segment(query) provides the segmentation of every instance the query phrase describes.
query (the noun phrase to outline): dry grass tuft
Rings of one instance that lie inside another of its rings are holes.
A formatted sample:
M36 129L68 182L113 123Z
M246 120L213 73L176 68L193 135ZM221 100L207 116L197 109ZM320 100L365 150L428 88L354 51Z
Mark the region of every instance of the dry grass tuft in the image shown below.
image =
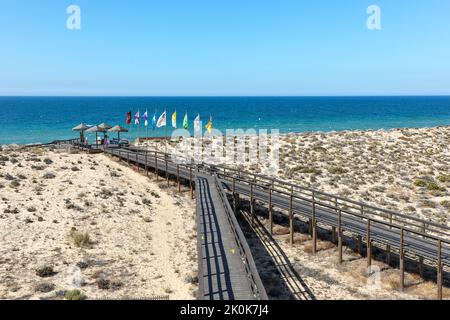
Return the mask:
M71 235L75 245L80 248L87 248L91 247L92 243L89 235L87 232L83 233L79 232L72 232Z
M273 234L276 235L286 235L290 233L290 232L289 228L280 226L278 225L277 225L273 227Z
M293 243L296 244L300 244L305 242L309 240L309 236L306 234L302 234L298 235L295 235L293 239ZM290 243L290 237L289 237L285 239L285 243Z
M328 250L335 247L335 246L332 242L324 241L317 241L317 245L316 246L317 252L321 251ZM311 242L304 245L304 251L307 253L311 254L313 251L313 243L311 240Z

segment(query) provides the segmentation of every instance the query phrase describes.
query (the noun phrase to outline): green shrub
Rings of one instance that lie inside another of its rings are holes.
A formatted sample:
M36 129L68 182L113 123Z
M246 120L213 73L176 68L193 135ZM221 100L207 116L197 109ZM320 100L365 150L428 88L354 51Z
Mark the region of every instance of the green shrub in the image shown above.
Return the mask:
M291 167L291 172L296 172L308 174L314 174L319 175L322 173L320 169L318 169L311 167L300 166L296 166L292 168Z
M49 172L45 174L44 174L43 178L46 179L53 179L57 176L53 173Z
M427 189L430 191L436 191L441 190L441 188L437 183L433 182L432 182L427 185Z
M21 185L20 184L17 180L14 180L10 182L10 187L13 188L17 188Z
M333 166L328 168L329 173L334 174L344 174L348 172L347 170L341 167L337 166Z
M86 295L79 290L75 289L76 290L72 290L66 291L66 292L64 296L66 300L84 300L88 297Z
M73 240L75 245L80 248L83 248L90 247L91 243L90 237L88 233L73 232L72 235Z
M53 267L48 265L46 265L41 267L36 270L36 274L40 277L49 277L55 274Z
M421 187L425 187L427 186L427 182L423 180L419 179L417 179L414 183L415 186Z
M53 291L55 289L55 285L51 283L44 282L37 284L35 287L35 291L38 292L43 293L47 293Z

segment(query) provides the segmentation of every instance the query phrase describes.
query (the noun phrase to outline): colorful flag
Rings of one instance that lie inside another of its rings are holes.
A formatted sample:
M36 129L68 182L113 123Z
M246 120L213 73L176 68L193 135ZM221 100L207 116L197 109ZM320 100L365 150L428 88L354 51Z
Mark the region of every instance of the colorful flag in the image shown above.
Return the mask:
M183 128L187 130L188 128L188 116L187 112L186 112L183 122Z
M157 121L156 118L156 109L154 115L152 119L152 124L153 130L155 130Z
M177 128L177 112L175 111L172 115L172 126L173 128Z
M206 125L205 127L210 134L213 128L212 117L212 116L211 114L210 117L209 121Z
M144 120L144 124L147 128L148 124L148 113L147 111L142 115L142 119Z
M139 120L140 116L139 115L139 111L135 114L134 119L135 117L135 125L139 125L140 121Z
M159 128L165 126L166 126L166 111L164 111L164 112L159 118L157 123L157 127Z
M198 113L198 115L194 120L194 130L197 131L201 131L200 115Z
M129 125L131 124L131 120L132 114L131 109L128 113L127 111L126 124Z

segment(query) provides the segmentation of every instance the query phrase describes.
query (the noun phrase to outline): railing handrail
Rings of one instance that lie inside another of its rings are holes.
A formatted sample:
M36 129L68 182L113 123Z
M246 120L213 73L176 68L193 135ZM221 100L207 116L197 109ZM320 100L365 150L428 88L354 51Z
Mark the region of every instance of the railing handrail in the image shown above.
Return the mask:
M432 226L444 229L450 232L450 227L430 221L414 217L408 216L404 214L394 211L377 207L361 202L356 201L335 195L327 193L313 189L300 186L294 184L289 182L274 178L269 177L240 170L223 166L210 166L213 167L220 168L224 168L231 171L238 172L242 175L247 175L254 176L267 179L271 181L274 181L279 183L281 187L288 186L305 190L309 191L315 194L327 196L331 198L343 201L357 205L364 208L378 211L402 218L414 221L419 222L428 226Z
M257 269L249 247L245 237L233 212L223 188L222 188L218 179L217 175L213 175L214 181L229 221L233 233L240 251L241 251L240 258L245 260L244 265L245 265L245 269L248 274L249 281L250 281L252 286L252 290L256 296L258 298L262 300L268 300L268 296L260 278L259 273Z
M313 202L317 205L331 210L330 213L332 213L335 211L340 211L343 213L354 216L363 220L370 220L374 222L398 229L402 229L405 231L419 235L436 241L440 240L446 243L450 244L450 239L447 239L417 231L400 225L390 223L376 218L370 217L363 215L347 210L343 208L337 208L331 205L315 200L314 201L310 199L284 191L280 190L273 189L270 187L258 185L261 188L272 189L272 192L276 192L283 195L287 196L291 196L296 199L311 203ZM243 181L250 184L257 185L257 184L253 182L249 182L242 178L233 178L239 181ZM223 175L222 173L218 175Z

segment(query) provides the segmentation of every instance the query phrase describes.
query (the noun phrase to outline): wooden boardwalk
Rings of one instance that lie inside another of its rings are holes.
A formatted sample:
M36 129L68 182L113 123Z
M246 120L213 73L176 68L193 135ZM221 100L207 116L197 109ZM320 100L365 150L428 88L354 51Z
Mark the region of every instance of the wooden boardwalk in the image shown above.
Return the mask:
M199 273L203 278L200 282L199 298L210 300L252 300L256 298L258 293L253 292L251 283L249 282L248 275L241 257L240 250L235 240L234 234L229 225L226 210L215 184L213 176L197 175L196 179L197 211L199 263Z
M270 232L272 231L273 219L272 213L275 208L285 212L289 220L291 242L294 234L294 220L304 220L308 221L313 241L313 255L316 251L317 233L317 227L330 228L338 245L339 262L342 262L342 250L344 234L360 240L360 246L366 246L367 266L371 266L373 247L377 247L387 252L388 260L392 254L398 255L400 263L400 286L404 286L404 275L406 258L419 262L421 270L425 262L436 270L438 286L438 299L442 298L443 273L448 271L450 264L450 228L446 226L367 205L317 191L293 185L276 179L219 166L182 164L175 164L163 153L132 149L111 149L105 150L125 160L147 167L155 168L157 172L164 172L168 180L171 175L179 181L185 178L192 186L195 176L206 178L211 191L211 182L208 177L215 177L220 185L216 190L221 192L225 190L235 196L243 196L250 200L252 213L256 202L269 208ZM209 205L220 206L216 195L209 198ZM198 181L195 181L197 192L202 193L201 188Z

